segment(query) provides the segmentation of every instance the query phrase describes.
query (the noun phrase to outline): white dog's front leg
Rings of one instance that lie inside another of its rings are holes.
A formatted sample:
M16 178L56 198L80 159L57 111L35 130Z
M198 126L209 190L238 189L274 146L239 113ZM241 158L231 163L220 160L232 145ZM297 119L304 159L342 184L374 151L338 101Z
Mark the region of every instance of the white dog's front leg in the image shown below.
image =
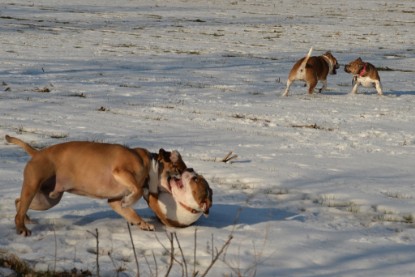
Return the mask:
M360 83L357 79L356 81L351 92L352 94L356 94L357 92L358 87L360 84Z
M375 85L378 95L383 95L382 89L380 81L376 80L375 83Z
M288 96L289 91L290 87L291 86L293 82L292 81L288 79L287 82L287 86L283 94L281 95L284 96Z

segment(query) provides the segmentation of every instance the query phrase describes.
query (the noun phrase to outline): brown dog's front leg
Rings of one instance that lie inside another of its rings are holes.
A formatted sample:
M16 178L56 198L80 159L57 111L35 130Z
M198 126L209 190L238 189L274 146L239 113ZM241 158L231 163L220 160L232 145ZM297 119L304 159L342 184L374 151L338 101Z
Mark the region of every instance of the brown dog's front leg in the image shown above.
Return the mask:
M122 201L120 200L114 200L108 199L108 203L113 210L124 218L130 223L134 225L138 225L140 229L150 231L154 231L155 229L153 225L148 223L141 218L132 208L123 208L122 205Z
M124 170L114 170L113 175L114 179L121 185L125 187L130 192L128 195L124 196L121 202L122 207L125 208L132 206L143 194L143 190L142 187L144 183L144 177L143 180L136 180L132 173L129 172Z

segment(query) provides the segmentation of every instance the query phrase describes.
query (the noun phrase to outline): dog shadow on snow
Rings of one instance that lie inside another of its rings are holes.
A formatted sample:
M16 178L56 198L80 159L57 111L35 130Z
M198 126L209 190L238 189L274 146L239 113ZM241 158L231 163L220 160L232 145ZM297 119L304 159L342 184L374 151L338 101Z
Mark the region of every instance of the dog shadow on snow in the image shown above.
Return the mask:
M257 208L242 206L235 204L215 204L211 207L209 217L202 216L192 225L197 226L220 228L236 225L253 225L273 221L282 221L290 217L294 217L296 214L284 210L273 208ZM117 219L121 220L123 218L110 209L107 210L93 213L82 216L78 215L68 214L64 215L62 219L73 221L74 224L80 226L91 224L99 220ZM148 208L139 208L135 211L147 221L158 226L162 225L156 218L155 214Z
M197 226L201 226L221 228L230 226L235 225L253 225L273 221L281 221L287 218L296 215L285 210L273 208L266 208L260 207L256 208L244 206L228 204L217 204L212 206L209 216L206 218L202 216L196 223Z

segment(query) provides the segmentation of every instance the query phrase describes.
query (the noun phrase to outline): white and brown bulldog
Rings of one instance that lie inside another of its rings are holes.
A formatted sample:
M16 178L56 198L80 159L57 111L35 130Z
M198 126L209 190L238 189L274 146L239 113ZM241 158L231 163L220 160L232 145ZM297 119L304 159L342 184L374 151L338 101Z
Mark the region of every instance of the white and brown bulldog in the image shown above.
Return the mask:
M358 85L362 85L365 87L375 87L378 95L383 95L382 88L379 75L377 70L375 66L367 62L364 62L360 57L346 65L344 68L345 72L353 74L353 81L354 85L351 93L353 94L357 93Z
M47 210L58 204L64 192L68 192L80 195L103 199L108 199L108 203L113 210L122 216L130 223L138 226L144 230L154 230L154 226L144 221L134 210L131 206L143 195L143 190L150 180L150 176L156 176L158 181L164 186L169 186L170 175L180 173L187 167L177 151L168 152L162 149L157 153L152 153L142 148L131 149L118 144L113 144L79 141L69 142L58 144L39 150L34 149L28 144L19 139L6 135L6 141L20 146L32 157L24 169L24 178L20 198L16 199L16 205L17 213L15 218L16 232L28 237L31 233L24 223L31 223L27 213L28 209L39 210ZM157 164L157 172L153 172L152 162Z
M144 197L153 211L162 223L171 227L186 227L192 224L198 220L203 213L206 217L209 213L209 210L212 205L212 191L204 177L198 174L192 168L188 168L179 176L170 178L168 187L167 188L157 182L156 176L150 178L148 191L145 192Z
M297 80L305 81L308 87L308 93L312 94L319 80L323 83L323 87L318 91L321 93L326 89L327 85L327 76L329 73L334 75L339 67L338 63L336 59L331 53L332 52L327 52L320 56L311 56L312 51L312 47L308 52L307 56L297 61L292 68L289 74L287 82L287 86L282 96L287 96L290 88L293 82Z

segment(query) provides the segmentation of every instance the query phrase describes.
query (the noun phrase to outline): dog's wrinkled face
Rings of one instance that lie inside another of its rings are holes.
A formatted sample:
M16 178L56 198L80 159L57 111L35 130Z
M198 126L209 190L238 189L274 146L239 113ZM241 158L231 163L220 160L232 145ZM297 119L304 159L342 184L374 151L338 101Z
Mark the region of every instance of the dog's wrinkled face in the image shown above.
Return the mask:
M332 72L331 70L330 74L335 75L337 74L337 69L339 69L339 65L337 59L330 53L332 52L327 52L323 55L329 59L332 65Z
M204 213L205 215L209 215L209 210L212 205L212 191L210 188L208 183L203 176L199 175L190 168L188 168L181 174L180 178L171 178L169 183L171 192L176 201L180 202L186 205L192 209L198 212Z
M358 75L362 70L364 67L364 63L360 57L346 65L345 66L344 70L346 71L344 72L350 73L354 75Z
M177 151L168 152L160 148L158 157L159 169L159 178L161 186L166 190L170 192L169 185L169 179L173 176L179 176L186 169L186 165L182 159L180 153Z

